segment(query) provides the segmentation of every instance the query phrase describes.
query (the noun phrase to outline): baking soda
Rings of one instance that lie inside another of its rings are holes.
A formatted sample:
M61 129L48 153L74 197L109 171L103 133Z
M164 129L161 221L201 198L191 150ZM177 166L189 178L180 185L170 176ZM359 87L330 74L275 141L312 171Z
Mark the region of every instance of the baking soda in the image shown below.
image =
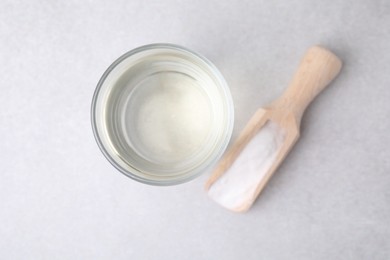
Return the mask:
M211 186L207 194L219 204L231 210L238 210L244 206L248 201L252 201L256 194L256 190L259 184L265 177L267 173L274 163L282 147L285 137L285 131L277 124L269 120L246 146L228 170L218 179Z

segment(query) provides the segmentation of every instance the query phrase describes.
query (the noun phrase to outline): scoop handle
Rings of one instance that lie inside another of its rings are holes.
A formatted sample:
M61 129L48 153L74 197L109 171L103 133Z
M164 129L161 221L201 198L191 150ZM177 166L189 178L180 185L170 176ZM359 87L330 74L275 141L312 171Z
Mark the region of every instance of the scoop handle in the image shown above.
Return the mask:
M280 99L277 100L274 105L291 110L296 116L298 122L300 122L302 115L306 108L311 102L340 72L342 65L341 60L332 52L320 46L314 46L309 49L304 56L289 86L283 94Z

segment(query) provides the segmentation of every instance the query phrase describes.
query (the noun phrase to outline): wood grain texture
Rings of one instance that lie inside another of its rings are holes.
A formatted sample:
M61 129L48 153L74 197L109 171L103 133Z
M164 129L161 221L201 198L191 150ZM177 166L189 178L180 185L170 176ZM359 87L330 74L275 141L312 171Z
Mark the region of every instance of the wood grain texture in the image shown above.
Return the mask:
M231 148L225 155L217 166L205 185L206 190L209 190L212 185L229 169L247 145L261 129L268 120L270 120L278 124L286 132L284 142L273 164L268 170L264 176L257 185L257 188L253 196L246 198L244 203L238 207L230 210L238 212L245 212L250 208L276 170L290 151L299 138L300 134L299 129L302 116L306 108L310 103L338 74L342 66L341 60L334 54L330 51L322 47L314 46L307 51L300 64L289 86L281 97L265 108L260 108L253 116L243 130ZM245 177L243 172L243 179Z
M270 107L277 109L285 109L294 113L299 124L304 111L313 100L339 73L343 64L340 59L330 51L320 46L314 46L307 51L300 64L293 78L288 87L281 97L274 102Z

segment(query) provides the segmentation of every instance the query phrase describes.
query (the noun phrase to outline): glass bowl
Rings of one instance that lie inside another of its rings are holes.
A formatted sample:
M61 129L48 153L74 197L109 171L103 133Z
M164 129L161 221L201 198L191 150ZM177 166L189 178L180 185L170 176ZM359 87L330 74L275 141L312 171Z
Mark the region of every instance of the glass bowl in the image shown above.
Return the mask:
M222 75L212 63L202 56L185 48L171 44L152 44L137 48L121 56L108 68L101 78L94 93L91 110L92 126L95 138L102 152L115 168L127 176L143 183L154 185L172 185L189 181L209 169L221 156L225 150L231 137L234 119L233 104L230 92Z

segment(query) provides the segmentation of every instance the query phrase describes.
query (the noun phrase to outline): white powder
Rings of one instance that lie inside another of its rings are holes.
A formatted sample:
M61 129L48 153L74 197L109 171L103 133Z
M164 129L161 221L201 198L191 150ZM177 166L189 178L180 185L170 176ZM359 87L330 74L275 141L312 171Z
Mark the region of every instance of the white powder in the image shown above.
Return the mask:
M285 135L285 131L279 125L269 120L256 135L247 145L232 165L209 189L208 194L211 198L221 205L231 210L238 210L242 207L255 196L255 191L259 184L275 161L284 141Z

